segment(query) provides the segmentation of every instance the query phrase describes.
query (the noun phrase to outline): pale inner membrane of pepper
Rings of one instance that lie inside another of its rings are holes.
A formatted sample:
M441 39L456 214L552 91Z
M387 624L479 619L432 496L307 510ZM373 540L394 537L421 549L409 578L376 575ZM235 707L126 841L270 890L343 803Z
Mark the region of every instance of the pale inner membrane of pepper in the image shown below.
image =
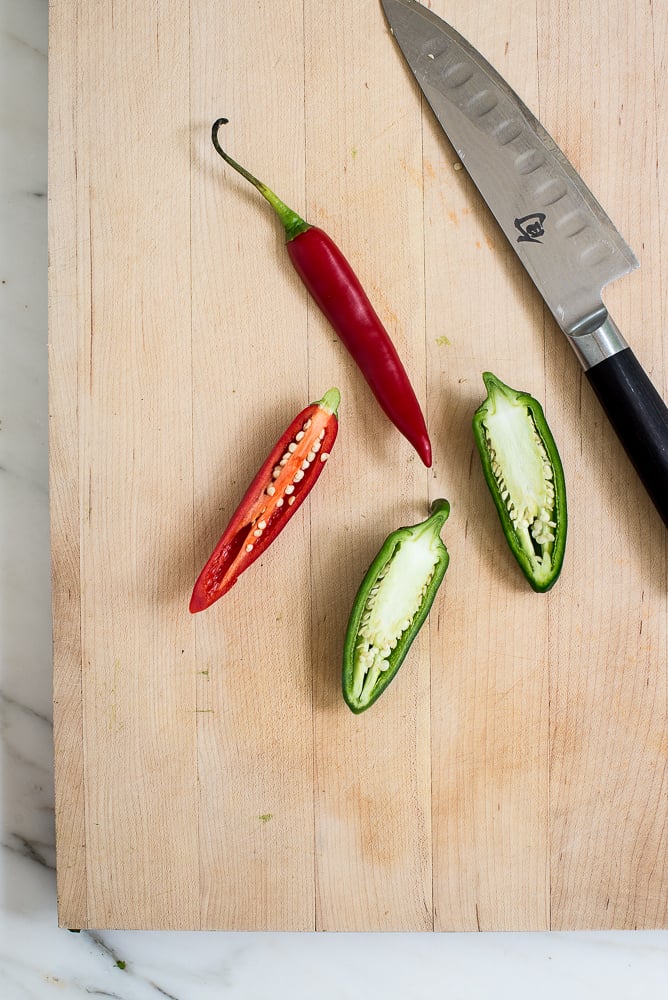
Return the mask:
M434 532L427 532L418 536L409 536L401 541L369 591L361 617L353 658L353 697L365 701L370 695L380 675L390 667L389 659L403 633L409 628L422 603L439 557L438 547L434 544Z
M486 440L491 466L501 498L505 505L516 535L527 555L544 569L549 568L555 535L555 492L552 466L531 414L526 406L510 402L503 394L495 394L494 410L488 413L484 421Z

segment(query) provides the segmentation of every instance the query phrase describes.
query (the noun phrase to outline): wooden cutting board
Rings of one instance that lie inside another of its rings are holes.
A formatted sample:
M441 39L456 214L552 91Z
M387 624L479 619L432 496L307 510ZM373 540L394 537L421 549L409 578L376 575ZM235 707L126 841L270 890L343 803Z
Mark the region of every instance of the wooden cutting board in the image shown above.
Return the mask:
M61 1L51 4L50 97L50 356L55 722L59 920L70 927L368 930L489 930L665 927L668 923L666 535L560 333L431 117L388 32L378 0L195 0L191 4ZM668 198L668 5L665 0L487 0L474 4L434 0L428 5L453 24L498 67L563 147L641 259L641 269L609 289L607 305L661 392L666 393ZM549 595L533 594L509 554L474 450L470 417L484 395L480 373L487 369L541 399L562 455L569 492L570 533L563 575ZM279 227L259 195L217 157L208 137L218 115L230 118L223 137L231 153L337 241L354 265L404 359L426 413L435 451L429 471L381 412L347 353L305 293L286 256ZM355 718L340 696L341 651L348 613L363 572L390 530L423 518L435 496L448 497L453 511L444 531L452 562L428 622L392 686L369 712ZM187 606L194 579L254 473L294 414L333 385L341 389L340 432L330 463L304 507L259 562L208 612L192 617Z

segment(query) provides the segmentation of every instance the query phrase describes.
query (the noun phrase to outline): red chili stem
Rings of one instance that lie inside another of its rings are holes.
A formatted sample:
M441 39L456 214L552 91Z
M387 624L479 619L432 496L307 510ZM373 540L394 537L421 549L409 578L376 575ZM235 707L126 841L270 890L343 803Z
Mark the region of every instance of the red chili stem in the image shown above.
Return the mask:
M300 278L356 362L384 412L416 450L426 466L432 466L431 446L423 414L409 378L393 343L347 259L327 234L318 227L312 226L286 205L265 185L229 156L219 144L218 131L228 120L220 117L212 127L212 142L219 155L258 190L274 209L285 229L288 254Z
M310 227L308 223L290 208L269 188L229 155L222 147L219 142L218 133L221 126L228 123L228 118L219 118L212 127L212 142L219 155L242 176L260 192L273 208L285 229L287 242L291 240Z

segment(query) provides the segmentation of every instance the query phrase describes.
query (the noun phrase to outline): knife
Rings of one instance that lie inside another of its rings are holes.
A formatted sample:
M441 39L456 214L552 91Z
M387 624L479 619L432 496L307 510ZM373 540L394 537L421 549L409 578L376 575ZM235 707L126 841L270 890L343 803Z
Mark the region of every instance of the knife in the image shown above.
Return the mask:
M457 31L416 0L381 0L390 29L437 119L459 157L574 350L611 423L664 523L668 526L668 409L604 306L601 293L606 285L638 267L638 260L579 175L537 119L491 65Z

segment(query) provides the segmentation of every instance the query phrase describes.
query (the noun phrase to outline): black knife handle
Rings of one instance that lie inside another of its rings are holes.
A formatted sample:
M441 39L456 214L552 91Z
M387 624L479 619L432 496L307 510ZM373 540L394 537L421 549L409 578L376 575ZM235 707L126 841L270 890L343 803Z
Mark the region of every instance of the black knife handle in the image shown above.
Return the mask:
M668 408L631 350L627 347L589 368L586 374L627 454L664 522L668 527Z

